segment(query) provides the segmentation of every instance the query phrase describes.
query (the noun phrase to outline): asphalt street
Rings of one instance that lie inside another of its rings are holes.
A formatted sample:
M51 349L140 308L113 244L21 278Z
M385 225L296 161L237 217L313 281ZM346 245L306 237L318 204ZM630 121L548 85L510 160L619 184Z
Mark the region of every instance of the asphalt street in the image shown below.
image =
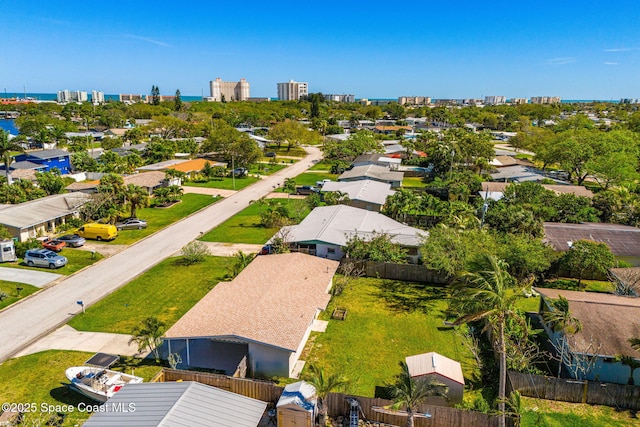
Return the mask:
M296 176L311 166L321 158L321 151L314 147L306 147L308 154L304 159L180 221L132 245L126 249L87 268L0 312L0 362L12 357L22 349L64 324L82 309L76 301L83 301L85 307L90 306L116 290L164 259L177 253L187 244L248 206L251 201L265 196L283 183L284 179Z

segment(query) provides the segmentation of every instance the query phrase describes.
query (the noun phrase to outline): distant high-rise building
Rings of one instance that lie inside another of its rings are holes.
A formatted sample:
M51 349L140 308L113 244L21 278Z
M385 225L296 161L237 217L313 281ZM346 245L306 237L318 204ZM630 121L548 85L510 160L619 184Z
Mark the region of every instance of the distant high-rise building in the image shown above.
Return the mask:
M423 96L402 96L398 98L398 103L401 105L427 105L431 104L431 97Z
M225 82L220 79L222 78L217 78L213 81L210 81L210 97L205 100L214 102L231 101L246 101L250 96L250 84L242 77L239 82Z
M85 102L88 100L87 91L74 91L64 90L57 93L57 103L80 102Z
M278 99L281 101L299 100L302 97L308 95L308 83L304 82L297 82L293 80L288 81L290 82L282 83L277 83L278 95Z
M501 105L506 103L506 96L486 96L484 102L485 105Z
M514 105L521 105L529 103L527 98L510 98L508 102Z
M91 100L93 104L100 104L104 103L104 93L100 91L92 90L91 95Z
M533 104L554 104L562 102L560 97L542 96L538 96L540 97L531 97L531 101L529 101Z
M328 101L351 103L355 102L355 96L352 94L324 94L324 99Z
M119 101L122 102L127 103L131 103L144 102L145 99L143 95L137 94L119 94Z
M622 104L636 104L640 103L640 100L636 98L624 98L620 100L621 105Z

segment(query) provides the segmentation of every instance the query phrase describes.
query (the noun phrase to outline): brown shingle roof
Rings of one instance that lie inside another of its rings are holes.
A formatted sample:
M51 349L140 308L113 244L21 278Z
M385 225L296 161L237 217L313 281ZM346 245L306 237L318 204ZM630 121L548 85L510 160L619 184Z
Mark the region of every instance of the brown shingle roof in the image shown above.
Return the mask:
M557 298L563 295L569 302L569 309L573 316L581 322L582 330L574 335L575 340L573 351L579 352L588 348L591 341L600 344L599 354L605 356L626 355L637 357L638 353L633 349L627 339L640 337L640 298L601 293L572 291L542 288L536 288L543 298Z
M166 332L166 338L207 337L234 336L295 352L319 309L325 309L331 296L327 293L332 278L338 267L338 262L300 253L291 253L261 256L257 256L232 282L221 282Z
M583 223L579 224L559 223L553 223L545 222L544 226L545 240L557 250L562 251L567 251L569 247L567 242L574 242L578 240L587 240L606 243L610 248L614 255L619 256L640 256L640 229L635 227L620 224L598 223Z
M166 178L165 172L155 171L148 172L140 173L123 177L123 180L126 185L131 184L143 187L152 188L159 186Z
M199 171L203 169L206 163L209 163L211 167L217 166L221 166L223 164L221 163L205 159L195 159L177 164L168 168L169 169L174 169L181 172L188 173L196 171Z

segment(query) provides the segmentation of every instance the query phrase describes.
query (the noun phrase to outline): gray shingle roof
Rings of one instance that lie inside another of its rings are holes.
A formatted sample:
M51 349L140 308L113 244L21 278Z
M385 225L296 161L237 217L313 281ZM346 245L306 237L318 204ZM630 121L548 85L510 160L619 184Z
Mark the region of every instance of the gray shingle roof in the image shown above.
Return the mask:
M598 223L583 223L579 224L559 223L553 223L545 222L544 226L545 240L553 246L555 250L564 251L569 250L568 242L574 242L578 240L587 240L606 243L610 248L614 255L619 256L640 256L640 228L620 224Z
M69 157L70 153L66 151L57 149L49 149L47 150L30 151L26 154L32 157L43 159L47 159L61 157Z
M169 382L165 383L143 383L126 385L107 402L103 406L112 410L94 413L83 426L89 427L111 427L116 426L139 427L211 427L256 427L266 407L266 403L234 393L195 382ZM114 410L122 407L126 410Z
M427 236L427 232L405 225L379 213L344 205L317 207L298 225L287 227L287 242L323 242L341 246L345 246L348 240L355 235L363 239L371 238L374 233L384 233L390 235L392 241L406 247L419 247Z
M25 228L37 225L47 221L63 217L77 211L80 206L87 202L90 196L83 193L77 192L49 196L34 200L10 206L0 211L0 224L20 228Z

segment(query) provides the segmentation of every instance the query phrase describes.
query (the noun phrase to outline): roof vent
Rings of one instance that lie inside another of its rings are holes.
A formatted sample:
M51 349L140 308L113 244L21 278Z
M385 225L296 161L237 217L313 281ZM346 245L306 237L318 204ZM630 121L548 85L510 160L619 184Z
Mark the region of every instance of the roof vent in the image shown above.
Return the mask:
M432 356L432 366L435 368L437 366L436 361L436 356L434 353Z

